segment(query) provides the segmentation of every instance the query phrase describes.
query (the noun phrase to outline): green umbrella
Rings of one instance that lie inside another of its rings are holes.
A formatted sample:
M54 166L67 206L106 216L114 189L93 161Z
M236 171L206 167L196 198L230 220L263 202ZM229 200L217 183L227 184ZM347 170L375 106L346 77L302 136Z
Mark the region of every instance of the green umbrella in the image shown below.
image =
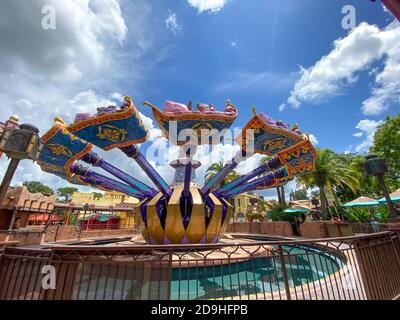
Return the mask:
M120 217L113 215L114 216L104 215L96 219L98 221L104 222L111 219L117 219Z
M380 203L376 200L371 198L365 197L361 197L354 200L343 205L341 206L346 207L363 207L378 206Z
M311 211L308 209L290 209L290 208L285 210L282 212L287 213L306 213Z
M390 197L393 203L400 203L400 189L390 194ZM380 204L385 204L386 202L386 198L382 197L384 198L379 199L378 202L382 203Z

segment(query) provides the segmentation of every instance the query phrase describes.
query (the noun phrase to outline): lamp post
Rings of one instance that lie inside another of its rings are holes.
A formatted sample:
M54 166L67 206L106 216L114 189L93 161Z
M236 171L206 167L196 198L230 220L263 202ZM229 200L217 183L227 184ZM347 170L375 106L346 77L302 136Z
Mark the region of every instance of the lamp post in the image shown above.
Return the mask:
M35 126L28 124L23 124L18 127L6 127L1 135L0 146L0 150L8 156L11 160L0 187L0 207L2 207L9 187L16 170L21 160L27 159L35 161L37 160L42 149L43 145L39 136L39 131Z
M90 205L87 203L83 205L84 215L81 222L80 221L79 228L79 239L83 238L82 237L82 233L83 225L85 221L86 215L89 209L90 209ZM87 222L86 229L88 229L88 224ZM79 222L79 216L78 218L78 224Z
M392 202L383 177L388 172L388 168L387 163L385 159L379 158L375 154L371 154L365 157L366 161L363 166L364 167L364 171L367 176L375 176L382 191L386 200L390 212L390 216L392 221L397 221L397 213L395 208Z

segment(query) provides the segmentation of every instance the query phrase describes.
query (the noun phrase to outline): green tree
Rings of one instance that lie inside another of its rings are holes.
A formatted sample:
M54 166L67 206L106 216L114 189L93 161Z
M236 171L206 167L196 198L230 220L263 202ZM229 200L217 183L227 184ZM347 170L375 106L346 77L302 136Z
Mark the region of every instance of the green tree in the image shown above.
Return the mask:
M48 186L39 181L27 181L22 184L28 189L29 192L34 194L41 193L47 196L53 195L55 191Z
M343 212L343 215L346 221L356 223L369 223L371 219L371 213L367 210L363 208L349 208Z
M306 188L300 188L291 193L291 197L292 196L294 200L309 200L308 193Z
M207 183L211 180L223 169L225 165L223 161L219 161L221 162L214 163L206 170L205 181ZM238 173L235 171L231 171L227 177L218 185L213 187L215 188L214 189L220 188L239 177Z
M306 174L297 178L297 183L307 188L318 188L321 205L322 216L327 219L327 196L326 189L331 193L335 200L336 207L340 208L340 202L334 189L340 186L348 186L354 194L359 189L359 183L356 177L354 177L354 172L348 165L341 156L329 149L317 149L318 157L316 164L316 170Z
M94 197L94 200L101 200L99 199L103 198L103 194L98 192L94 192L92 193Z
M57 196L60 198L64 199L65 202L67 202L71 200L73 194L78 191L78 189L74 187L64 187L66 188L61 188L57 189Z
M373 145L371 151L380 157L384 158L387 162L389 167L389 171L385 177L386 182L391 190L399 189L400 185L400 114L396 115L398 116L392 117L387 117L384 123L379 126L376 131L374 137Z

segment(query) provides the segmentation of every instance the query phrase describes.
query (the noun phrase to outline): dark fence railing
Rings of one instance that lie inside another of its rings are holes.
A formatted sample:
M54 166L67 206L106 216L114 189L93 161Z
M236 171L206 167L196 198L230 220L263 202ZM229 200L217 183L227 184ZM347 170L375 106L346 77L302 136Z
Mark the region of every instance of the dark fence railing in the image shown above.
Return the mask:
M355 234L356 233L375 233L379 232L388 231L390 228L390 224L380 223L356 223L352 223L350 224Z
M155 299L162 300L207 300L211 299L232 300L248 299L263 300L315 299L322 300L396 299L400 293L400 245L398 235L391 231L367 235L332 239L289 241L264 241L261 236L258 241L238 239L233 242L210 245L177 245L157 246L146 245L124 246L60 246L43 249L23 248L8 248L0 255L0 299L25 300L139 300ZM48 289L52 273L48 266L54 267L55 287Z

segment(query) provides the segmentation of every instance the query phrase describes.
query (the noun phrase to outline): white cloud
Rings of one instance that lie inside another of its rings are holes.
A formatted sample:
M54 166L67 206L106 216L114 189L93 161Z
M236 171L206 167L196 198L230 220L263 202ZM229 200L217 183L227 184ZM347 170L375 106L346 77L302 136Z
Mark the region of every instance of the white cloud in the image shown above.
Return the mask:
M360 137L364 136L366 137L364 141L355 148L356 152L364 152L369 150L373 143L374 135L376 131L377 127L383 123L383 121L377 121L365 119L366 120L361 120L356 127L356 129L360 130L360 132L354 134L355 137Z
M0 2L0 37L8 46L0 46L0 57L2 64L0 71L0 82L2 86L0 93L0 121L7 119L13 114L18 114L21 123L27 122L38 126L42 134L48 130L56 116L61 116L68 123L72 122L76 113L81 112L95 113L97 107L120 103L123 96L118 91L122 92L128 89L130 94L136 94L134 89L141 66L140 59L142 52L148 48L153 41L143 23L151 13L151 8L147 1L137 0L124 3L124 12L128 17L133 13L138 14L137 19L124 20L119 0L71 0L67 1L41 0L32 1L28 6L24 0L5 0ZM37 165L29 161L22 161L12 184L20 184L27 180L39 180L55 188L67 185L65 181L53 175L42 173ZM130 172L138 172L138 177L144 177L139 167L119 151L99 152L113 163ZM49 4L55 6L57 17L56 30L45 31L41 27L42 16L41 7ZM4 156L0 161L0 180L8 163ZM130 81L121 88L116 80L125 79L128 73ZM143 118L150 130L154 130L153 120L147 117ZM129 45L129 50L122 50L122 46Z
M344 38L336 40L333 45L333 50L309 68L300 67L300 79L296 82L287 103L296 108L305 103L320 103L343 93L344 89L351 86L357 82L359 72L369 69L373 63L383 58L384 67L382 71L371 69L371 75L375 75L375 80L370 97L363 102L362 110L365 115L374 115L379 114L386 110L391 103L400 103L400 80L398 76L400 69L399 65L400 59L400 23L394 22L382 30L375 26L363 22Z
M228 1L229 0L187 0L190 5L198 10L199 14L205 11L209 11L212 13L216 13L220 11L225 5Z
M283 103L279 106L278 110L281 112L283 112L285 110L286 106L286 105L287 104Z
M365 119L367 120L361 120L356 127L356 129L358 129L367 134L369 134L374 133L377 127L378 126L383 122L381 121L377 121L371 120Z
M233 72L229 74L224 76L224 79L220 83L216 85L215 90L219 92L220 91L234 91L238 90L259 91L265 94L280 92L283 92L287 90L292 86L295 81L295 75L293 74L278 73L266 71L262 72L252 72L242 71L240 72Z
M169 14L166 20L165 21L167 28L169 29L175 34L182 30L182 25L181 25L178 23L176 13L174 13L170 10L169 9Z
M386 47L385 51L386 53L386 59L384 63L384 67L382 71L377 73L375 77L375 84L370 97L363 102L362 110L365 115L377 115L387 110L391 104L396 104L399 108L400 102L400 80L399 76L400 72L400 23L396 23L389 26L384 36Z
M311 134L309 134L309 136L310 140L313 145L317 145L319 142L315 135Z
M104 41L116 40L121 46L128 32L118 0L71 0L67 1L45 0L32 1L28 7L25 0L3 0L0 4L0 36L3 42L8 44L0 47L0 57L5 67L2 72L9 72L10 67L30 68L32 72L39 72L53 80L64 81L72 81L80 79L85 71L93 68L98 69L106 62L106 53ZM41 23L44 16L41 12L42 6L51 5L56 8L56 30L44 30Z
M117 102L118 101L122 102L124 98L124 97L121 93L117 92L113 92L113 94L112 92L110 96L113 100L114 98Z

